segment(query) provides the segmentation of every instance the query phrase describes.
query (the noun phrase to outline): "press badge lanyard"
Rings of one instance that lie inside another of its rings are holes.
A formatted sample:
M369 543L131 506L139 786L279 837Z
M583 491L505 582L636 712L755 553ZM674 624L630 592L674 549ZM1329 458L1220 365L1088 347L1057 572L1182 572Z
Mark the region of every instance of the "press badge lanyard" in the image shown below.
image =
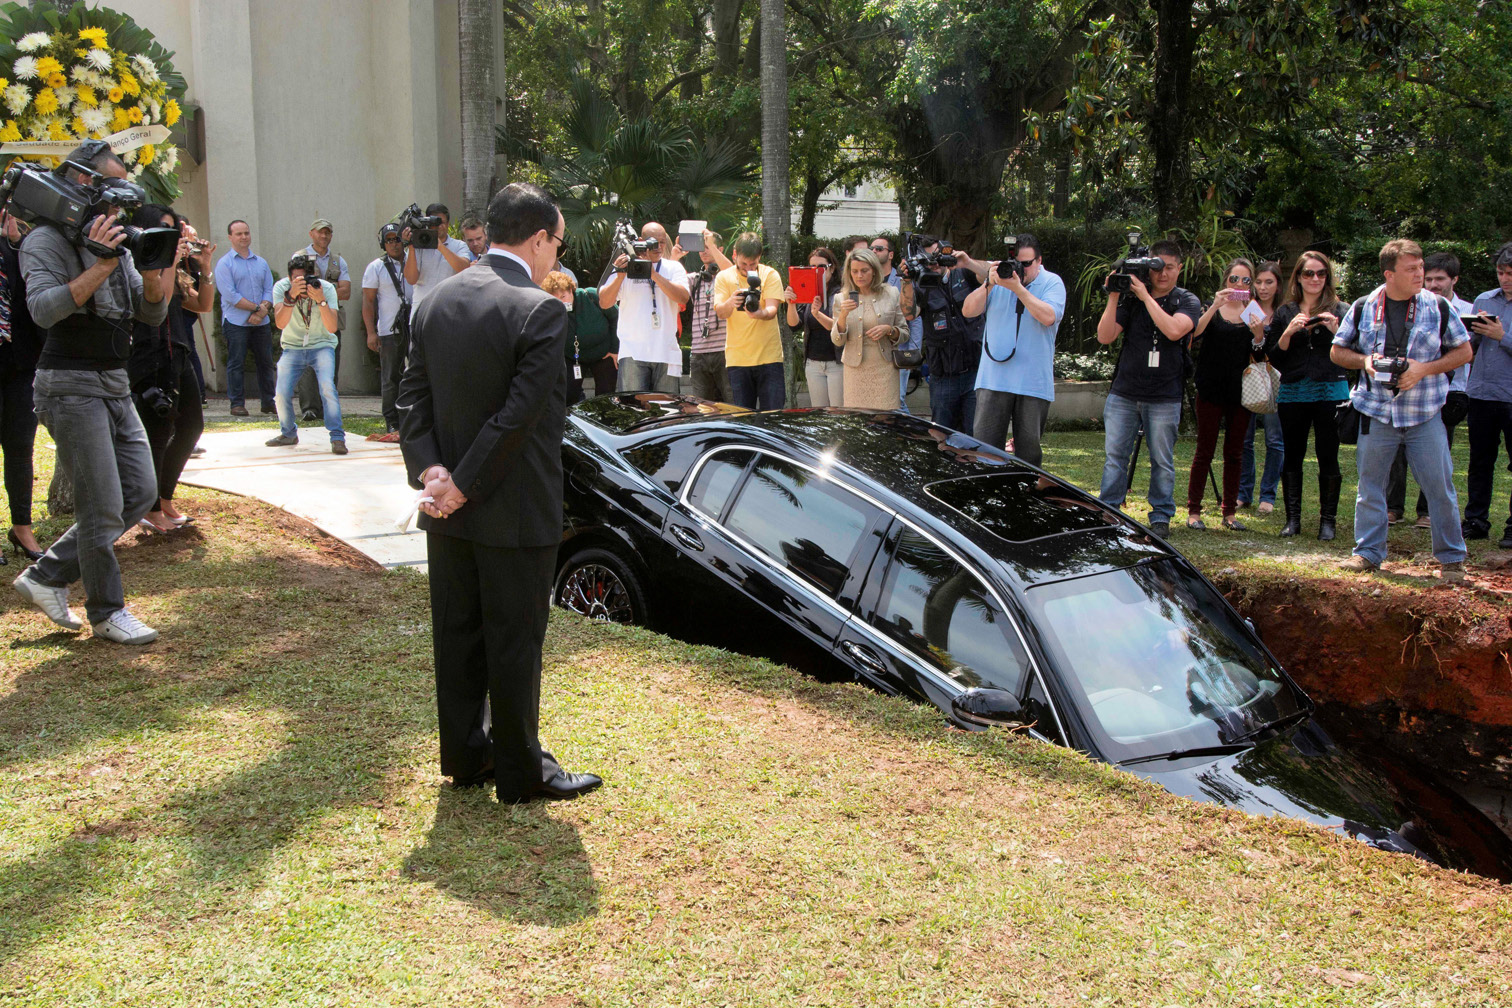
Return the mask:
M653 331L659 331L661 327L661 320L658 308L658 293L654 277L646 281L650 286L651 327ZM662 260L658 260L654 265L653 272L659 275Z

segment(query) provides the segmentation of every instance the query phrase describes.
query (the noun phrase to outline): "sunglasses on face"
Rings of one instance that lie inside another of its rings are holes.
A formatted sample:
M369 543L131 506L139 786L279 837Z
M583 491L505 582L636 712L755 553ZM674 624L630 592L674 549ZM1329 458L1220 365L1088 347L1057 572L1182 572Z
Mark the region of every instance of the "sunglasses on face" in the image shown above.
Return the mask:
M1328 272L1326 269L1304 269L1300 271L1299 276L1304 279L1328 279Z
M1245 286L1252 286L1253 280L1248 277L1230 274L1225 281L1230 284L1241 284Z
M886 253L891 251L886 245L882 246L871 246L870 250L877 253Z

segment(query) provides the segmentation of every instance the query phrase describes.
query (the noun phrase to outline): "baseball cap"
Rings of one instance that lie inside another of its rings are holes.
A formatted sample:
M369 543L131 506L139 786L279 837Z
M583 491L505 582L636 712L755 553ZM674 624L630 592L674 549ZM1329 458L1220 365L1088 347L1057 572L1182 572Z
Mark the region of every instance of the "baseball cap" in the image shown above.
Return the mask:
M334 230L333 226L329 220L322 218L317 218L310 226L309 230L314 230L329 229Z

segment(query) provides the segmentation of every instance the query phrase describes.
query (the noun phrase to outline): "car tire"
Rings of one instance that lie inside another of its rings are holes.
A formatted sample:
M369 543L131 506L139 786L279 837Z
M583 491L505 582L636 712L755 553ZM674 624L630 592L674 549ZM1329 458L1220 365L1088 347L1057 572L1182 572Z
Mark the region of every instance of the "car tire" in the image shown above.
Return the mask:
M590 547L574 552L559 570L552 594L554 604L596 621L645 625L649 614L649 607L642 577L632 565L610 550L597 547Z

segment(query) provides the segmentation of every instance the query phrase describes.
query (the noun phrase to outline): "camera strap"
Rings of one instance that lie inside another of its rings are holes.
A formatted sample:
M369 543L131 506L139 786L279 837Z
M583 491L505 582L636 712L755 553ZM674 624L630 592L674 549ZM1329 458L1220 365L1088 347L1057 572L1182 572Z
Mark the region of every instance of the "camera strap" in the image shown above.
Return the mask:
M1014 344L1007 356L1000 358L993 354L990 347L990 340L984 330L982 349L989 359L996 363L1006 363L1012 360L1017 351L1022 317L1025 311L1025 306L1022 300L1018 299L1015 294L1015 319Z

